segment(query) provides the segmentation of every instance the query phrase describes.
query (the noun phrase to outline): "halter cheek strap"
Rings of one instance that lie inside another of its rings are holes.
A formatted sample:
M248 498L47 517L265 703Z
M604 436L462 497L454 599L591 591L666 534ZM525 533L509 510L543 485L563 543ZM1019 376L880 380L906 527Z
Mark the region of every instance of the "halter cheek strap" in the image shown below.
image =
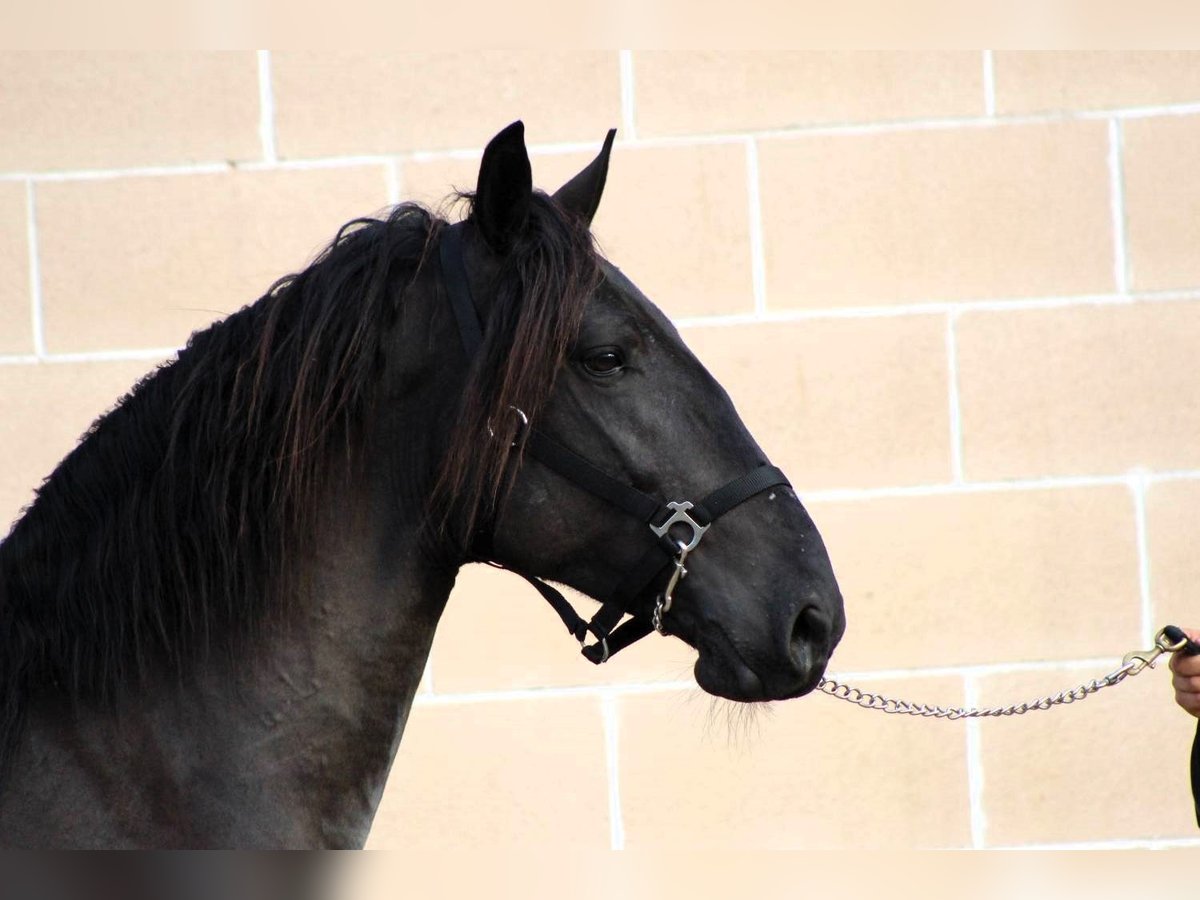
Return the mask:
M582 619L561 592L534 575L518 572L547 600L572 635L581 643L583 655L596 665L604 662L612 655L656 629L664 633L663 616L670 609L671 593L687 572L684 564L715 520L744 501L772 487L790 485L785 475L776 466L762 465L718 488L697 503L676 500L666 503L608 475L579 454L534 428L526 429L526 453L569 482L644 522L649 528L650 543L641 558L605 592L599 609L590 621ZM439 250L444 282L467 359L472 360L482 344L483 333L470 288L463 258L463 222L442 228ZM634 609L638 597L673 564L667 587L658 596L652 615ZM478 559L501 568L484 553ZM597 640L591 645L585 644L589 631ZM687 540L678 532L688 528Z

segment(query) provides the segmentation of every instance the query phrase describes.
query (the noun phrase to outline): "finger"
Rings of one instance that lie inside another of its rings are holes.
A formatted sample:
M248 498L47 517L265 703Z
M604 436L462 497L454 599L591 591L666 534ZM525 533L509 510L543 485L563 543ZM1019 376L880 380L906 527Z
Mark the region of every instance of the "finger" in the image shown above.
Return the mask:
M1188 675L1200 674L1200 654L1188 655L1182 652L1176 652L1171 655L1169 664L1172 671ZM1200 632L1190 629L1184 629L1185 634L1195 643L1200 644Z
M1181 693L1200 694L1200 675L1194 676L1189 676L1177 673L1172 676L1172 685L1177 693Z
M1186 657L1176 656L1171 659L1169 667L1173 673L1187 677L1200 676L1200 656Z
M1174 673L1186 676L1193 676L1200 675L1200 655L1197 656L1187 657L1177 655L1171 658L1169 667Z

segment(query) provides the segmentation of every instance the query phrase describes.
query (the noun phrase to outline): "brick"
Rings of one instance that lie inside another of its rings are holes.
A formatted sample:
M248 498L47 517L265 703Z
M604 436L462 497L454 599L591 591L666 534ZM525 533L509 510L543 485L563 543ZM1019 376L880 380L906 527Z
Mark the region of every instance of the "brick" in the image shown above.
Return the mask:
M1200 99L1200 52L1125 51L1029 51L996 51L994 55L996 111L1003 114L1092 109L1193 102Z
M1089 657L1112 652L1112 641L1136 643L1140 635L1138 563L1132 496L1124 486L944 494L811 503L809 509L826 542L845 600L848 629L830 664L834 671L856 671Z
M528 140L538 143L575 140L595 140L620 122L619 60L616 51L515 51L487 50L381 54L284 51L271 56L279 153L286 157L308 157L354 153L389 153L421 149L482 147L499 129L518 118L525 120Z
M344 220L378 211L387 201L383 166L128 178L44 184L37 189L47 347L55 352L180 345L193 330L260 297L277 277L302 268L334 235Z
M1066 709L982 722L983 804L987 822L986 841L989 846L1039 843L1194 837L1196 824L1188 781L1187 758L1196 722L1174 706L1167 670L1160 666ZM993 675L980 679L980 701L988 706L1027 700L1080 684L1111 670L1103 666ZM1113 633L1111 652L1119 654L1132 649L1121 634Z
M30 353L33 349L29 275L29 251L27 235L27 206L25 185L18 183L0 183L0 354Z
M1132 288L1144 291L1191 287L1200 284L1200 260L1196 252L1200 237L1200 183L1197 179L1194 148L1200 140L1200 116L1127 121L1123 125L1123 161L1130 283Z
M864 487L945 481L950 477L947 369L943 319L935 316L842 319L684 329L684 339L732 397L745 422L776 465L783 467L799 490L830 487Z
M1151 623L1156 630L1169 623L1186 628L1200 628L1200 608L1196 601L1196 586L1200 581L1200 559L1195 551L1200 542L1200 523L1195 512L1200 508L1200 481L1170 481L1149 484L1146 497L1147 535L1150 563L1150 585L1153 611Z
M153 361L122 361L52 364L0 365L0 453L5 463L0 469L0 534L5 533L22 508L33 499L33 491L75 445L80 437L95 419L114 405L143 375L154 367Z
M1200 464L1200 445L1192 438L1200 429L1200 398L1195 389L1194 349L1200 341L1200 303L1180 303L1082 306L1055 309L963 314L957 325L959 382L966 475L977 479L1118 473L1137 467L1165 469L1193 468Z
M605 746L599 700L583 697L458 704L421 704L414 707L367 845L376 849L434 849L448 846L514 847L521 846L600 849L609 847Z
M581 657L578 644L566 631L556 614L532 587L519 576L480 565L464 567L438 627L433 648L433 690L438 694L560 686L690 680L696 653L680 641L652 635L634 645L604 665L596 666ZM588 618L597 609L595 602L575 593L569 596L581 614Z
M42 52L5 54L0 61L0 170L33 171L80 168L102 168L193 163L261 157L257 65L254 52L177 52L167 53Z
M601 249L668 315L679 317L752 312L754 308L745 150L741 144L707 144L652 148L615 147L603 200L593 225ZM405 195L434 205L454 188L474 188L478 170L478 160L442 159L429 162L405 162L402 172L402 190ZM585 153L533 155L534 183L551 194L593 158L603 134L588 136L596 141L595 150Z
M701 694L686 698L661 693L620 698L620 789L627 848L635 850L668 848L785 849L968 846L970 837L963 725L883 717L821 695L771 705L768 710L712 704ZM917 679L862 684L866 687L956 706L963 701L958 679Z
M842 306L1106 292L1114 287L1106 128L1102 122L1073 122L771 139L760 141L760 169L768 306L780 308Z
M982 62L979 52L745 51L652 50L633 53L636 123L638 137L784 128L823 123L857 122L973 115L983 112Z

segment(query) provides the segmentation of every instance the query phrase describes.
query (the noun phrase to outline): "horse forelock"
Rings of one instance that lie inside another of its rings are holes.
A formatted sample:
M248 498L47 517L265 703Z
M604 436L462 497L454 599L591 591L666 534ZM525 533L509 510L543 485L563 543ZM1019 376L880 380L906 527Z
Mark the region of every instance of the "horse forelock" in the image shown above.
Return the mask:
M528 226L502 261L489 298L475 298L486 311L484 342L472 366L433 493L437 536L451 537L458 550L467 550L477 529L488 526L488 520L502 500L523 458L522 423L515 410L519 410L534 422L550 396L569 347L576 338L587 302L602 277L599 260L589 229L543 193L535 192Z

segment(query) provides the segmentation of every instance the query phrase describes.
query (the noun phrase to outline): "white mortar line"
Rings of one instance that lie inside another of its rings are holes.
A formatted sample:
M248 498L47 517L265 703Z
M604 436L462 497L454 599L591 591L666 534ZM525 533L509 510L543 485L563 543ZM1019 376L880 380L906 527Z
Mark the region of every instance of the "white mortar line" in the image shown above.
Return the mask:
M945 302L885 306L768 311L761 313L676 318L673 322L680 328L702 328L761 323L782 323L821 320L870 318L895 318L918 315L952 315L967 312L1009 312L1089 306L1127 305L1131 300L1144 303L1186 302L1200 299L1199 290L1145 292L1128 295L1083 295L1074 297ZM169 355L177 351L178 347L128 349L60 354L45 354L44 359L50 362L69 362L141 358ZM35 358L22 355L0 356L0 364L23 364ZM1176 476L1169 473L1153 473L1152 480L1195 477L1193 473L1185 471Z
M427 695L418 695L414 702L421 705L439 705L470 704L482 702L510 702L531 700L577 698L593 698L601 696L607 692L616 696L677 692L681 691L690 692L698 689L693 681L672 681L668 682L641 682L612 685L584 685L512 689L455 693L434 693Z
M1200 477L1200 470L1167 470L1158 472L1151 471L1147 472L1145 476L1148 483L1153 484L1177 481L1186 481L1195 480Z
M845 682L907 681L938 677L953 678L974 678L1021 673L1090 672L1098 676L1106 674L1120 664L1120 656L975 664L971 665L914 667L910 668L829 672L829 677ZM462 705L491 702L511 702L576 698L592 698L674 693L685 695L700 691L694 681L665 681L661 682L634 682L603 685L582 685L449 693L418 694L414 701L415 705ZM1115 654L1131 649L1123 646L1113 648ZM920 697L910 699L921 701Z
M902 486L888 486L864 488L830 488L806 490L801 485L798 490L805 502L862 501L888 498L936 496L1015 491L1063 489L1086 487L1121 486L1127 484L1127 475L1121 474L1106 475L1056 476L1037 478L1015 479L997 481L951 482ZM1200 471L1188 474L1192 477L1200 477Z
M38 356L29 354L23 355L0 355L0 365L38 365L41 361Z
M616 697L610 692L605 692L600 695L600 707L603 720L605 747L606 770L608 785L608 807L610 823L610 850L623 850L625 842L619 778L619 719Z
M636 140L636 130L635 79L633 53L631 49L624 49L619 51L619 70L622 122L622 129L624 133L621 137L625 141L631 141Z
M760 319L767 310L765 259L765 250L763 234L760 170L757 144L754 139L747 139L745 144L748 203L748 222L751 257L751 270L755 317Z
M1130 283L1130 273L1127 249L1127 225L1125 207L1125 195L1123 169L1123 135L1120 122L1115 118L1108 121L1108 139L1109 145L1108 160L1110 187L1110 209L1113 234L1114 270L1114 281L1117 291L1124 295L1128 294Z
M431 653L427 658L423 671L422 681L425 688L417 693L427 695L434 693L433 658Z
M0 181L64 182L71 181L102 180L124 178L223 173L233 171L234 166L228 162L212 162L195 164L129 167L105 169L12 173L0 173Z
M39 243L37 224L37 208L35 188L32 181L26 182L28 259L31 323L34 354L39 357L46 355L44 327L44 315Z
M1151 598L1150 565L1146 509L1146 489L1148 481L1148 474L1140 470L1129 474L1128 483L1134 506L1135 531L1138 560L1141 634L1145 645L1149 647L1158 628L1155 624Z
M982 50L982 59L983 86L985 115L992 118L996 115L995 78L994 52L990 50Z
M981 677L1027 673L1047 673L1059 670L1106 670L1096 674L1105 674L1120 663L1120 656L1081 659L1051 660L971 664L837 672L829 672L829 677L839 680L872 681L921 679L939 677ZM1125 647L1113 647L1115 653L1131 649Z
M1123 119L1157 116L1179 116L1200 114L1200 103L1078 111L1063 111L1007 116L972 116L882 121L817 123L785 128L736 130L718 133L693 133L676 135L636 138L623 142L630 147L652 148L739 143L749 138L758 140L801 138L809 136L833 136L875 134L965 128L991 129L997 127L1105 120L1115 117ZM594 148L594 141L532 143L528 147L530 154L572 153ZM477 157L481 151L479 147L459 147L434 150L414 150L408 155L421 160L442 158Z
M256 161L238 164L236 170L255 172L320 170L373 165L389 166L394 163L396 158L385 154L363 154L359 155L312 159L283 160L274 162Z
M179 347L141 348L46 354L39 358L40 362L51 364L67 363L124 361L153 361L173 358L180 351Z
M1079 118L1090 119L1116 117L1122 120L1164 116L1173 117L1200 114L1200 102L1187 103L1092 110L1084 111L1079 114Z
M879 121L860 121L826 122L779 128L734 130L717 133L690 133L674 135L636 138L626 141L629 145L645 148L738 143L746 139L799 138L807 136L830 136L966 128L993 128L1007 126L1050 124L1066 122L1107 120L1114 117L1124 119L1164 116L1182 116L1200 114L1200 103L1087 110L1056 111L1029 114L986 116L987 115ZM528 152L547 154L573 152L594 147L594 141L532 143ZM479 156L481 147L433 149L420 149L411 151L413 155L425 159L441 156Z
M1016 491L1068 489L1087 487L1125 486L1129 484L1130 474L1053 476L995 481L972 481L937 483L906 486L891 486L868 488L834 488L799 490L806 502L863 501L886 498L935 496ZM1139 472L1139 477L1149 484L1200 480L1200 469Z
M963 441L955 329L957 313L953 311L946 315L945 339L947 359L949 433L952 475L953 482L960 483L965 481L963 453Z
M981 731L979 719L965 719L966 758L972 849L983 849L986 845L987 818L983 800L983 793L985 781L981 742ZM968 708L980 707L980 697L978 679L967 675L964 679L964 705Z
M270 50L258 50L257 54L260 109L260 120L259 129L264 161L272 163L277 161L275 126L275 108L270 55Z
M943 315L949 313L982 312L1006 312L1070 308L1088 306L1128 305L1132 300L1147 303L1178 302L1200 299L1200 289L1187 290L1155 291L1126 294L1077 295L1022 298L992 298L845 307L816 307L781 310L769 309L762 314L752 313L683 317L673 318L674 325L683 328L723 326L769 322L794 322L816 320L871 318L888 318L918 315Z
M694 134L622 140L623 144L633 147L661 147L742 143L748 139L793 138L815 135L864 134L977 127L988 128L1010 125L1139 118L1159 116L1200 115L1200 103L1183 104L1050 113L1018 116L988 116L853 123L818 124L782 129L759 129L716 134ZM270 162L260 161L233 164L223 161L178 165L165 165L86 170L0 172L0 181L66 181L111 178L227 172L236 169L307 168L347 166L387 158L378 156L346 155ZM478 158L482 147L469 147L415 150L401 154L402 158L420 161L460 158ZM528 146L531 156L595 151L596 141L589 139L576 141L535 143Z
M389 206L395 206L402 201L400 183L399 162L394 157L388 160L385 170L385 179L388 201Z

